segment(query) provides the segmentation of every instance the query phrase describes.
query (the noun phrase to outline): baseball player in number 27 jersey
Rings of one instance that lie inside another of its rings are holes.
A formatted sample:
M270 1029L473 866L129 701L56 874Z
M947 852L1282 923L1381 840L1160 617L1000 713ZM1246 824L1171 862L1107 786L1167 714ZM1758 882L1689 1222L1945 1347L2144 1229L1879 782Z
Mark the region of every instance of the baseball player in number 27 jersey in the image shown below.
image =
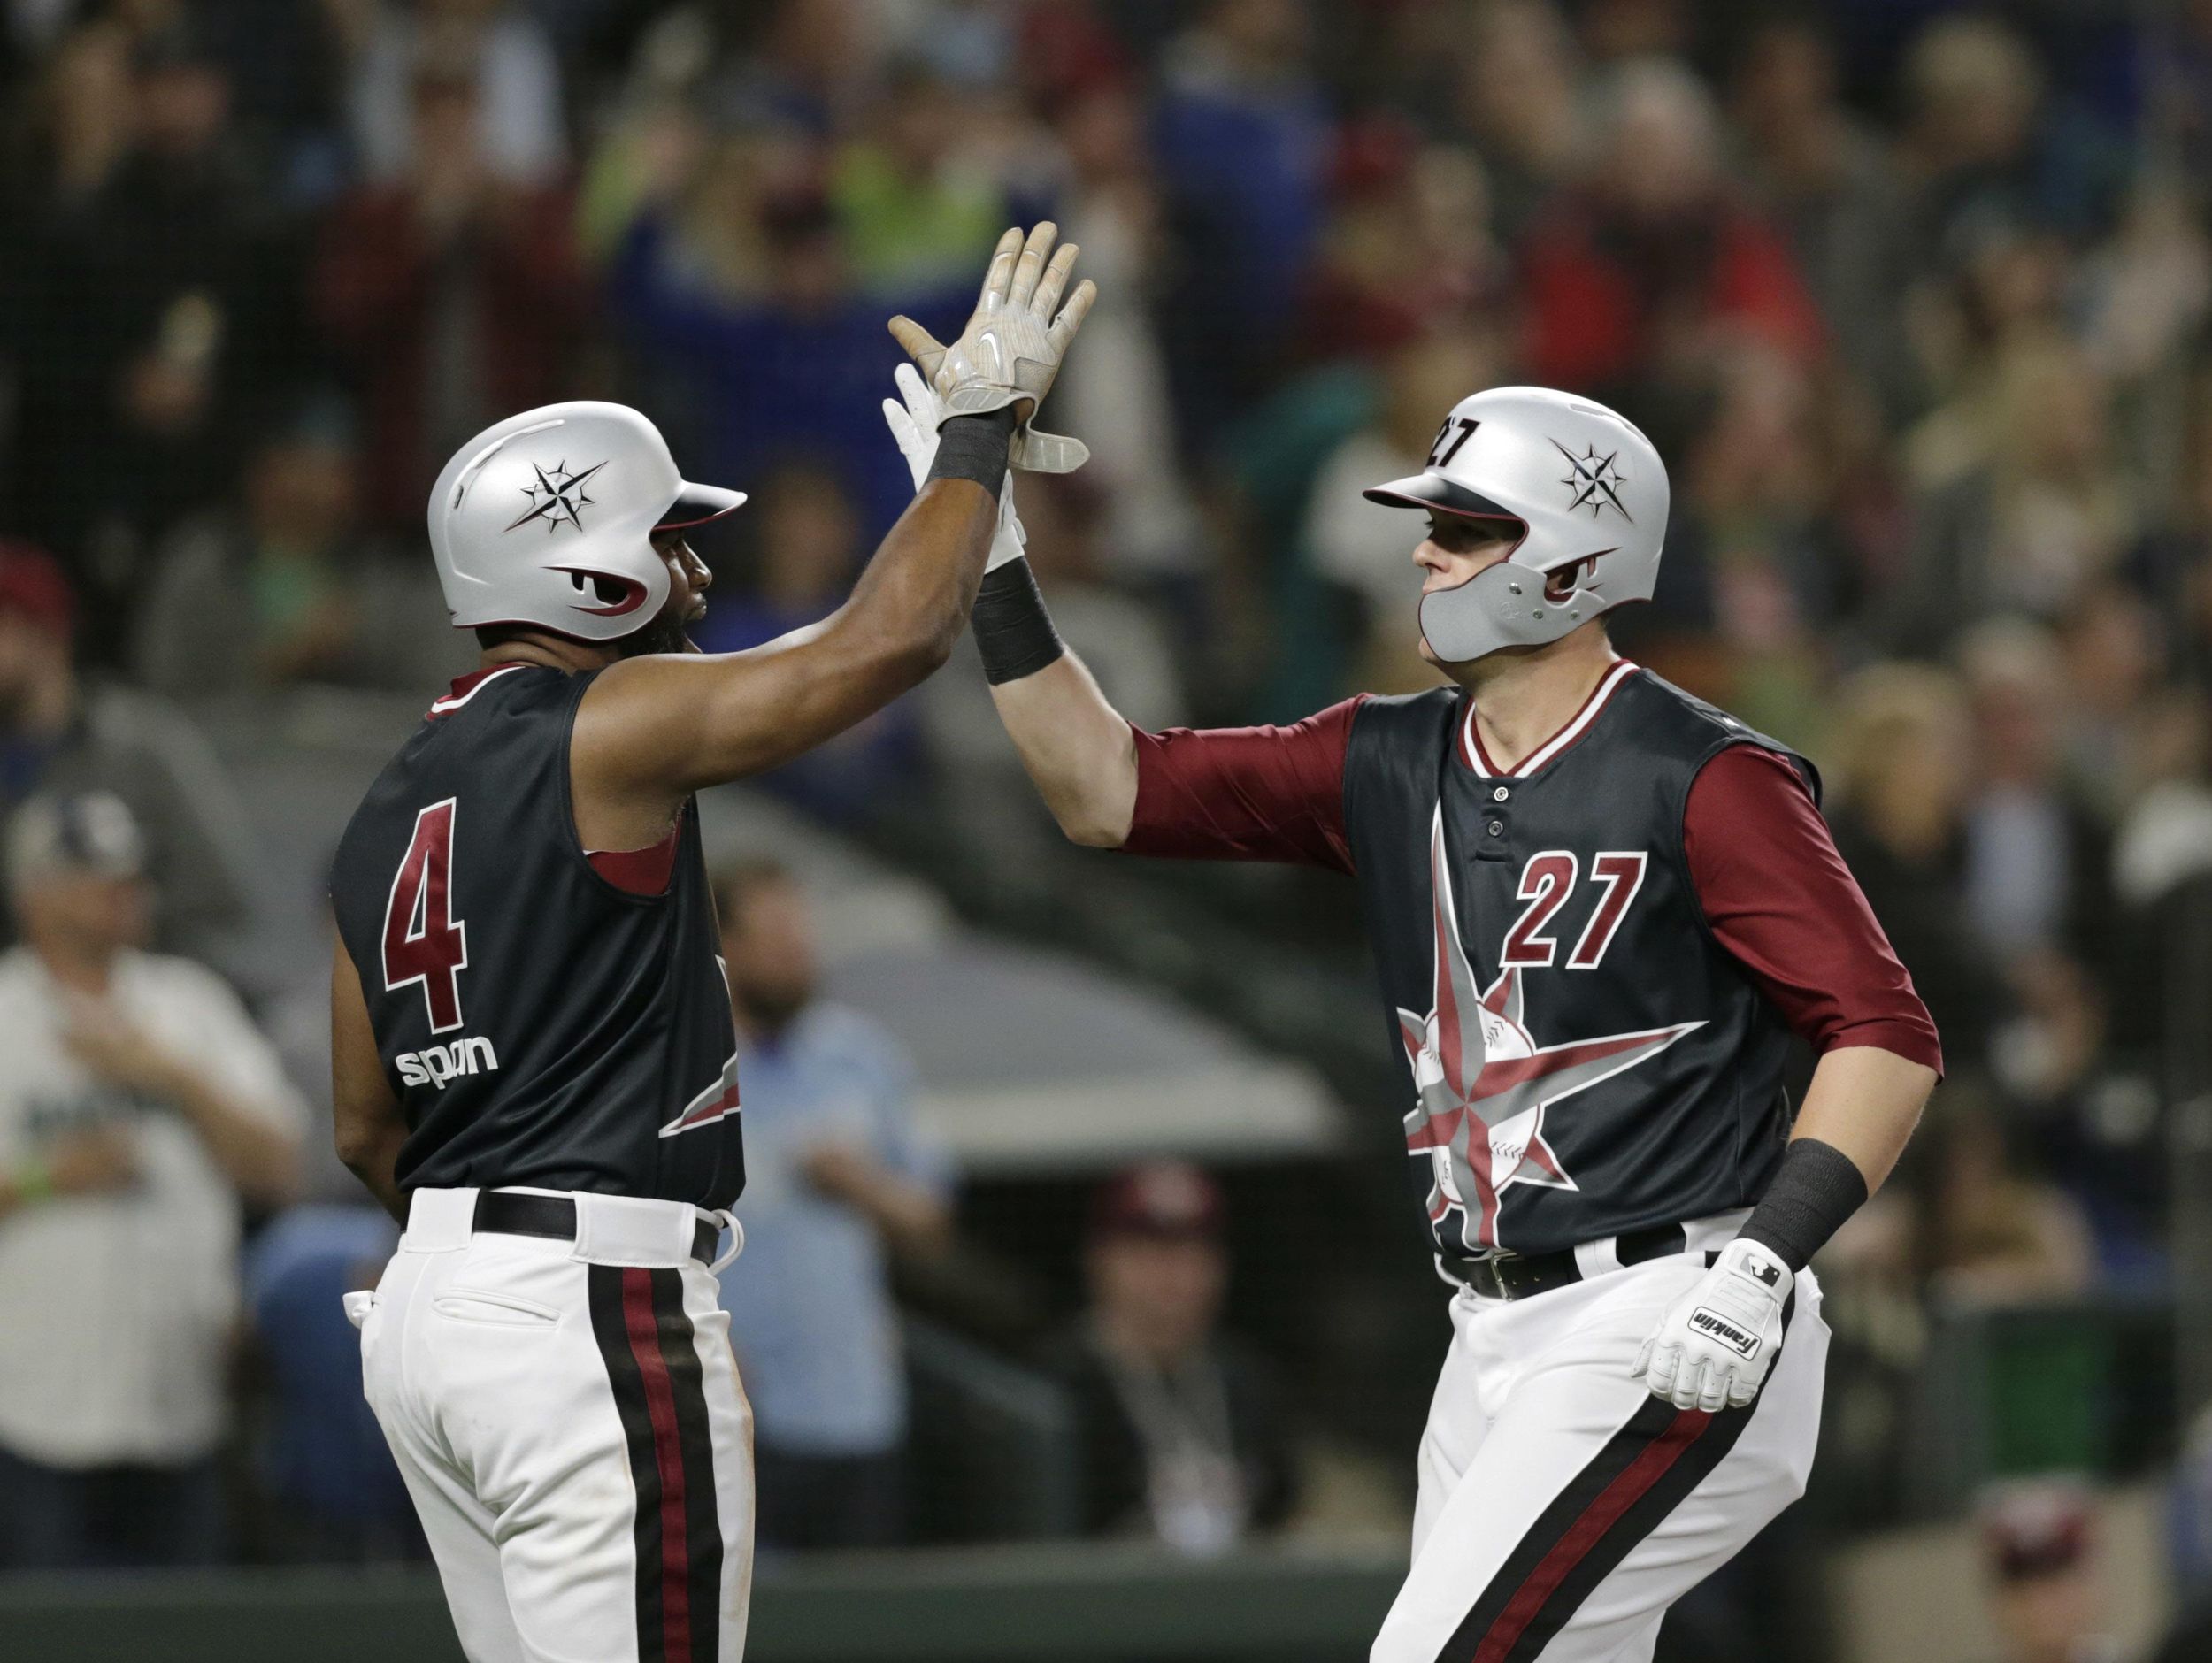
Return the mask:
M1145 733L1121 721L1053 630L1015 531L995 548L973 624L1001 716L1049 807L1076 840L1157 856L1304 862L1356 880L1380 977L1386 1045L1405 1066L1404 1131L1451 1300L1453 1336L1420 1449L1411 1569L1371 1651L1375 1663L1624 1663L1650 1659L1664 1612L1802 1491L1815 1452L1827 1336L1808 1260L1893 1164L1941 1066L1935 1031L1825 831L1807 760L1610 651L1602 615L1654 591L1669 501L1657 451L1615 411L1547 388L1497 388L1464 400L1447 418L1422 473L1367 492L1379 503L1427 510L1431 526L1417 549L1423 652L1453 684L1413 696L1355 698L1290 727ZM927 452L927 390L902 375L906 406L886 410L911 464ZM1782 1077L1793 1031L1820 1054L1811 1087L1794 1115Z

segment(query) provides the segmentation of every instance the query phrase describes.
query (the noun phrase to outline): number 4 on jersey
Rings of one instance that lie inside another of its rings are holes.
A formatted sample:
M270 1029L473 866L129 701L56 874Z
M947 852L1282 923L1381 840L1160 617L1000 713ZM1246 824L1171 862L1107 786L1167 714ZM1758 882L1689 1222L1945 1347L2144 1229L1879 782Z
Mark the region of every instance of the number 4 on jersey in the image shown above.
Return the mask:
M468 964L465 924L451 916L451 872L456 799L449 798L425 808L418 815L412 839L394 880L383 931L382 954L386 989L392 993L419 983L422 987L433 1032L445 1032L463 1025L457 973Z

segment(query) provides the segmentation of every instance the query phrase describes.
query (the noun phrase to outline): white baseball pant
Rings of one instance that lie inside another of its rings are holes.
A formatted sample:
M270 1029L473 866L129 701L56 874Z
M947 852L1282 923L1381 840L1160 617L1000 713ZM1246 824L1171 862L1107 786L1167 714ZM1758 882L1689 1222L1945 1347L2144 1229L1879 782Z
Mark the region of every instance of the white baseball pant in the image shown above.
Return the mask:
M1411 1569L1370 1653L1378 1663L1649 1663L1666 1609L1734 1554L1803 1491L1816 1450L1829 1337L1814 1276L1800 1274L1779 1356L1753 1405L1710 1414L1660 1402L1629 1371L1663 1312L1704 1274L1703 1252L1624 1268L1519 1301L1479 1298L1463 1289L1452 1301L1453 1337L1421 1445Z
M753 1545L751 1422L710 1270L692 1255L698 1210L682 1204L578 1193L576 1240L474 1231L475 1189L414 1192L405 1233L373 1296L349 1296L362 1330L365 1391L401 1468L433 1550L462 1645L472 1663L738 1663L744 1647Z

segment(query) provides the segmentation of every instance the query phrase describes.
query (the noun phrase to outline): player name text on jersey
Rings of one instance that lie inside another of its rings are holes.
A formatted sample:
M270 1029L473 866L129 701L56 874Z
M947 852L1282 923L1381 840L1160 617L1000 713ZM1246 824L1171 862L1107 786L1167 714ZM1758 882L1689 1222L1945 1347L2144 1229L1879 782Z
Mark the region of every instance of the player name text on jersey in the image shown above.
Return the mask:
M409 1085L434 1085L442 1092L449 1081L464 1075L497 1071L500 1065L489 1037L460 1038L443 1046L432 1046L422 1050L398 1054L394 1060L403 1082Z

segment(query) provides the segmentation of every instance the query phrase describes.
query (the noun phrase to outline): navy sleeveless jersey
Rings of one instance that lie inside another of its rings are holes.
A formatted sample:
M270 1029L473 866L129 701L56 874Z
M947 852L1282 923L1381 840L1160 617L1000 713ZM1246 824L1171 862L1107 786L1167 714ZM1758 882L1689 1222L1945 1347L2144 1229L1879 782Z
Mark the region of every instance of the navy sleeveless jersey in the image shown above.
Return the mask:
M522 665L463 678L381 773L346 828L333 865L333 899L340 933L362 983L380 1053L411 1129L396 1162L400 1188L530 1185L728 1207L743 1188L734 1031L694 803L683 808L671 880L660 895L639 895L612 885L593 869L573 828L569 781L570 732L591 676Z
M1428 1209L1438 1247L1453 1253L1538 1253L1749 1206L1763 1192L1784 1151L1791 1113L1781 1079L1790 1031L1707 926L1686 862L1683 827L1689 787L1706 762L1729 746L1751 743L1786 755L1817 793L1810 763L1646 671L1621 663L1581 718L1509 776L1489 769L1467 726L1469 702L1457 688L1363 701L1354 717L1344 763L1344 816L1396 1051L1411 1073L1416 1103L1405 1117L1409 1151L1429 1169Z

